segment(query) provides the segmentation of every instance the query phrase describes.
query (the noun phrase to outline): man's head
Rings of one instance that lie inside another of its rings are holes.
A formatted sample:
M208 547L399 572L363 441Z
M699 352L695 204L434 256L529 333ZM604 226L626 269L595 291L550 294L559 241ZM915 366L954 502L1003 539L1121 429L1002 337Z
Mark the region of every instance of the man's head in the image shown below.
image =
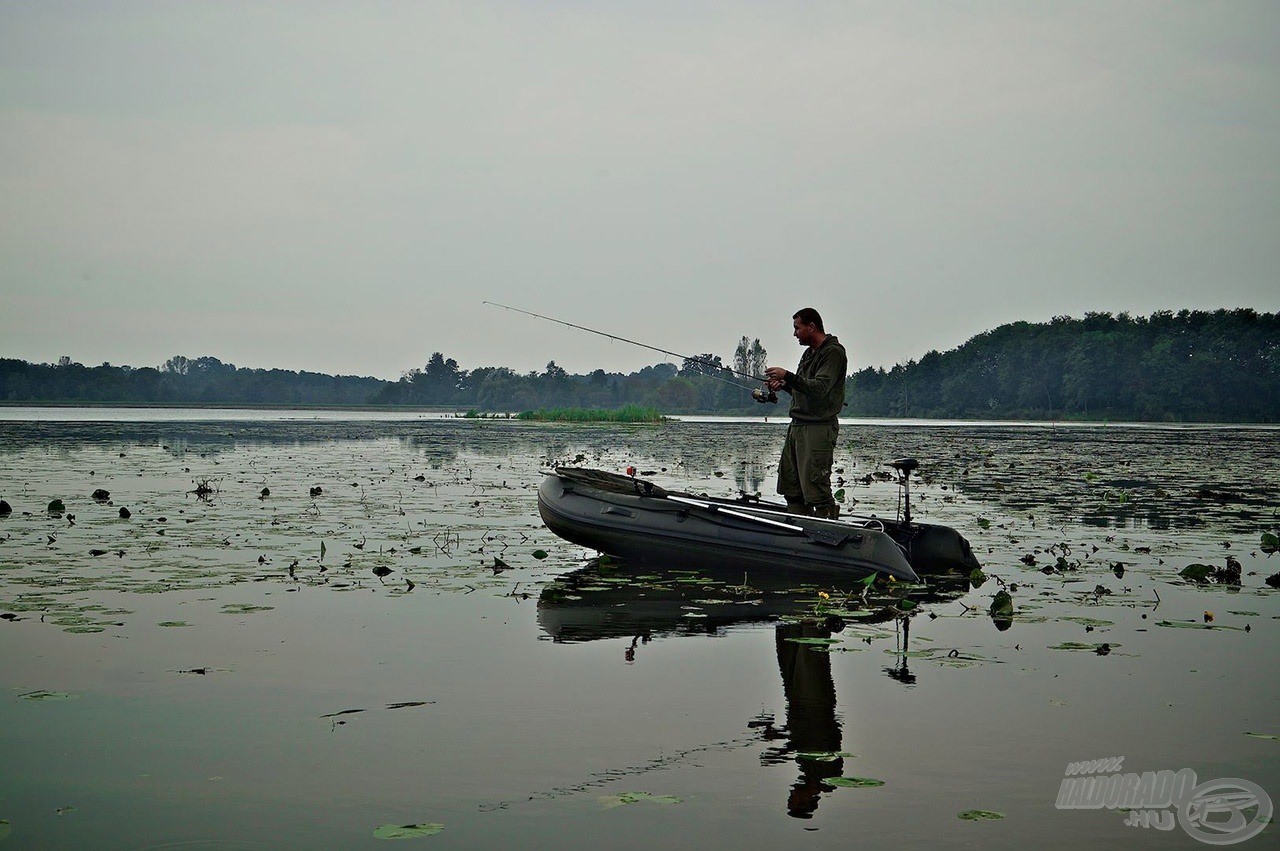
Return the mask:
M820 344L825 337L825 333L821 316L815 308L805 307L793 314L793 334L801 345L812 346Z

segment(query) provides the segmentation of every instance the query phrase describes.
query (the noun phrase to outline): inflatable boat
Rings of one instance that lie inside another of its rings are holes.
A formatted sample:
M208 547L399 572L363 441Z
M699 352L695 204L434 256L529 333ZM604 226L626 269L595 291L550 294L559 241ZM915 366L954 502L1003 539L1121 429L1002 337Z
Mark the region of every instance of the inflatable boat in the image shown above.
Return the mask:
M877 571L905 581L919 582L918 571L971 570L978 565L965 539L949 527L865 518L831 520L787 514L783 506L752 499L731 500L671 491L645 479L586 468L557 467L542 483L538 492L539 513L549 530L572 543L621 559L654 563L681 563L753 571L781 571L794 576L841 573L862 577Z

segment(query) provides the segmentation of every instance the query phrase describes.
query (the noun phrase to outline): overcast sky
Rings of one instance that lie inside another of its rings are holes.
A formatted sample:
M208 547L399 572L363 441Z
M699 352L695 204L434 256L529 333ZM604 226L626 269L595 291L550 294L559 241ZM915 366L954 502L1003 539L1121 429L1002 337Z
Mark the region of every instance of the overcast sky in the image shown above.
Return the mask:
M1011 321L1104 312L1280 306L1280 2L1254 2L713 2L516 2L45 2L0 0L0 357L156 366L174 354L215 356L235 364L394 378L440 351L463 367L635 371L663 356L481 304L499 301L686 354L716 353L728 361L740 336L760 337L774 363L793 367L801 351L789 334L793 311L814 305L849 349L852 369L901 363Z

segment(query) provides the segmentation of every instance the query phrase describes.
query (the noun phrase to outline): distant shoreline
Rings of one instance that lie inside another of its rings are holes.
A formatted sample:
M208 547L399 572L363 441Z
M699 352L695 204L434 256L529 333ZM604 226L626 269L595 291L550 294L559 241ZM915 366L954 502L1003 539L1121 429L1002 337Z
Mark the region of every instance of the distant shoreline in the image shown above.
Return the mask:
M37 411L104 411L207 412L222 411L248 414L275 412L354 414L372 415L367 420L378 421L378 415L387 415L386 423L398 421L394 415L422 415L423 420L470 422L538 422L519 419L516 412L500 412L493 415L467 417L465 411L454 407L426 406L246 405L224 404L174 405L131 403L18 403L0 400L0 423L74 423L87 421L78 419L4 418L4 412L21 409ZM1199 421L1157 421L1062 418L1047 419L1023 418L972 419L936 417L893 417L841 416L841 426L897 427L1094 428L1185 430L1203 429L1207 430L1252 429L1280 430L1280 424L1263 422ZM664 414L664 420L691 423L736 422L766 424L783 428L790 420L786 415L753 416L719 412ZM125 417L119 422L146 422L142 417ZM230 418L239 421L253 421L254 417L243 416ZM155 421L181 421L180 418L166 417ZM312 418L339 421L340 417ZM220 420L203 418L196 421L211 422Z

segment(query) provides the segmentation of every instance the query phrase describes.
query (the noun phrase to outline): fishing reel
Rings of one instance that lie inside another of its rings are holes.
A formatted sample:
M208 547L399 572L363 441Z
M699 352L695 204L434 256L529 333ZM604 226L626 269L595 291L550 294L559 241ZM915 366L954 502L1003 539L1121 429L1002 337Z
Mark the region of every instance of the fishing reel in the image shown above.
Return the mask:
M762 404L767 403L772 403L776 404L778 401L778 397L775 391L767 388L758 388L753 390L751 394L753 399L757 402Z

